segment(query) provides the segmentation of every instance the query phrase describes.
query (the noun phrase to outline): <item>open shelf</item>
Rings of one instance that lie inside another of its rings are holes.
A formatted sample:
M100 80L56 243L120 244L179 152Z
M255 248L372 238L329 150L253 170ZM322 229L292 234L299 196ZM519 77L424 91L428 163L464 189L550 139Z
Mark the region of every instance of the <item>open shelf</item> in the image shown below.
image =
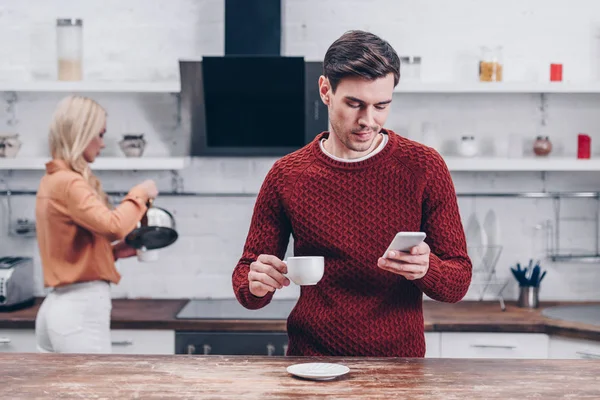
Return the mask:
M600 82L578 82L574 83L566 82L548 82L544 83L526 82L466 82L462 83L444 82L404 82L401 81L395 89L395 93L454 93L458 94L462 93L466 94L473 93L511 93L515 94L520 93L526 94L527 93L562 93L566 94L571 93L583 93L600 94Z
M600 159L583 159L554 157L542 158L496 158L492 157L488 158L484 157L471 158L453 157L445 157L445 161L451 171L471 171L475 172L480 171L491 171L512 171L517 172L535 171L543 172L545 171L552 172L600 171Z
M56 81L41 81L5 82L0 81L0 92L104 92L116 92L165 93L180 93L180 81L166 82L125 82L103 81L78 81L74 82Z
M98 157L91 166L93 170L180 170L184 168L188 165L188 157L143 157L137 158L115 157ZM49 158L43 157L17 157L15 158L0 158L0 170L41 170L45 169L45 163L49 161Z

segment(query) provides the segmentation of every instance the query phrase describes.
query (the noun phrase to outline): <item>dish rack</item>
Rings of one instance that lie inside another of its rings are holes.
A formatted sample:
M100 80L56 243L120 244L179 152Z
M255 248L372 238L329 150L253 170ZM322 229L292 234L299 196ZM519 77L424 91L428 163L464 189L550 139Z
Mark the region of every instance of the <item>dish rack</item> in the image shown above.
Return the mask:
M473 266L472 273L472 280L470 290L473 289L477 294L479 301L482 301L487 294L491 294L493 298L500 300L502 309L504 309L504 300L502 294L510 279L500 279L496 273L496 265L502 253L503 246L499 245L490 245L488 246L468 246L467 250L471 258Z

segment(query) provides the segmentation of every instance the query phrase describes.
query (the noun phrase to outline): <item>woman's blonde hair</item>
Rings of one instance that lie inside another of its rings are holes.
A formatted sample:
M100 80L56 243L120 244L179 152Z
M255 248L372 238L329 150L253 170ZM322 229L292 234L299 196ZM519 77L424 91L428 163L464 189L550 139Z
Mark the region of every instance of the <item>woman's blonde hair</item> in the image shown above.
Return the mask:
M52 158L66 161L73 170L81 174L94 189L107 206L110 206L107 195L102 189L99 179L95 177L83 155L84 151L95 136L99 135L106 123L106 111L95 101L87 97L71 95L58 102L50 127L49 138L49 145Z

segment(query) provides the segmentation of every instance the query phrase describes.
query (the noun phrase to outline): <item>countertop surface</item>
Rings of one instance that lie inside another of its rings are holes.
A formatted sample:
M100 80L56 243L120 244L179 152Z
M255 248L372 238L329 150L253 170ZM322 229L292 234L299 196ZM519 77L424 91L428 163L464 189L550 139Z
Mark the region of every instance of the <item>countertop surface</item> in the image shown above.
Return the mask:
M586 360L515 360L331 358L259 357L235 356L166 356L31 354L0 354L0 379L3 397L9 399L55 398L117 399L144 398L193 399L287 399L310 398L373 399L480 399L569 398L586 399L600 396L600 361ZM342 364L350 368L350 373L329 381L314 381L297 378L285 371L289 365L306 362L330 362Z
M562 302L542 303L539 309L523 309L516 306L514 302L506 302L506 311L502 311L499 302L464 301L453 304L430 301L424 301L425 331L466 332L516 332L547 333L585 339L600 340L600 325L583 324L547 318L542 315L543 308L559 305L596 304L600 303L584 303ZM252 311L248 309L248 319L177 319L177 314L187 303L187 299L113 299L112 329L163 329L183 331L286 331L286 319L252 319ZM29 308L11 312L0 312L0 329L33 329L35 325L35 317L42 299L37 299L35 305Z

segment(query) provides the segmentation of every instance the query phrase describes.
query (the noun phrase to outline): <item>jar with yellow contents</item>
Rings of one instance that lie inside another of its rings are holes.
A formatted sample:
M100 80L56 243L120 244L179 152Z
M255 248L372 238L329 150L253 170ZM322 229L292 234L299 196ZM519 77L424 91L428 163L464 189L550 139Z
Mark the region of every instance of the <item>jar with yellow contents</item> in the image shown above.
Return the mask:
M502 46L491 47L483 46L481 49L481 58L479 64L479 80L483 82L498 82L502 81L503 77L502 52Z

